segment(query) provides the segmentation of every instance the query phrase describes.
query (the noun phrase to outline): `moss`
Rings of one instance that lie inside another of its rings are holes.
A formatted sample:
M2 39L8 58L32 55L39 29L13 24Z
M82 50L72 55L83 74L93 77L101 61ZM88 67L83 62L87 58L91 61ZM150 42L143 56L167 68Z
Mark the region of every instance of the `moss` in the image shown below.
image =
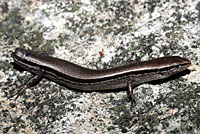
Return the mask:
M32 31L34 32L31 32L27 34L24 34L21 38L20 36L19 43L20 45L27 44L31 45L33 48L37 48L42 44L44 44L43 32L36 31Z
M32 40L35 44L40 45L43 41L44 40L43 37L43 33L42 32L34 31L32 34L32 38L33 36ZM37 47L37 46L36 45L36 47Z
M71 11L74 12L80 9L80 5L76 4L75 3L72 7Z
M31 5L33 3L31 2L33 1L29 0L27 1L27 5Z
M134 0L134 4L138 4L140 2L138 0Z
M196 10L200 11L200 2L198 2L195 8Z
M104 19L100 19L99 21L100 23L104 23L106 21Z
M148 11L153 12L155 8L157 5L157 3L161 2L158 0L149 0L144 3L146 6L148 10Z
M113 108L113 110L116 114L116 116L112 118L114 120L113 124L116 125L118 125L121 130L122 133L126 133L127 131L126 127L127 129L128 125L129 127L130 125L131 120L129 112L123 104L122 104L120 105L119 105Z
M13 9L15 10L11 11L6 19L8 21L12 22L12 23L20 25L22 21L24 18L22 17L19 9Z
M41 48L41 50L47 52L49 54L53 54L55 52L54 49L53 44L52 46L52 41L46 41L45 46L44 44Z
M193 21L194 18L191 16L194 14L190 13L186 13L188 14L184 14L184 18L188 20L189 21Z
M107 35L113 31L111 30L113 29L110 28L106 29L106 30L104 34Z
M22 29L21 24L24 18L20 15L19 9L14 9L14 10L10 12L6 18L4 20L0 22L0 38L1 36L2 40L4 40L8 41L8 44L12 44L14 40L19 39L21 38L24 33L25 33L23 27Z
M4 3L0 6L2 10L2 13L7 13L9 9L8 10L8 5L6 1L5 3Z

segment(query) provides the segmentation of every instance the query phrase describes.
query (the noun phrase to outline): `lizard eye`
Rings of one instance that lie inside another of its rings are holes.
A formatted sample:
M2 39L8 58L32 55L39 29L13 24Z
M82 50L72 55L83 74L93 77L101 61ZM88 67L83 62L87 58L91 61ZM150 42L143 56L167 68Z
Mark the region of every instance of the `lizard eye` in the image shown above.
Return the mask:
M28 52L24 53L24 57L28 57L30 54L31 53Z

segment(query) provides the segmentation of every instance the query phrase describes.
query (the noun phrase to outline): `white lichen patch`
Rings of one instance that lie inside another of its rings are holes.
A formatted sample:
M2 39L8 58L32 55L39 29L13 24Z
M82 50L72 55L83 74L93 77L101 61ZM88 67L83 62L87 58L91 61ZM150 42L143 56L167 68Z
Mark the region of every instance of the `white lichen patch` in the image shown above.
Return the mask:
M194 64L190 66L189 69L190 71L191 69L191 73L187 76L184 76L184 78L187 77L188 81L191 82L200 83L200 66L194 65Z

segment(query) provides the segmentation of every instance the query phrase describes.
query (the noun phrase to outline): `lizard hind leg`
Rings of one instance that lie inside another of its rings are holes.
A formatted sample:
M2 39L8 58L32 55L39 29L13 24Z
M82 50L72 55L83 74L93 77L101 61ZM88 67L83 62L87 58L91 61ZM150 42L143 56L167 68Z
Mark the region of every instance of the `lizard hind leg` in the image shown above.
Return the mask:
M134 89L133 89L136 84L134 81L130 81L132 82L128 82L128 89L130 97L132 102L136 102L136 98L134 93Z

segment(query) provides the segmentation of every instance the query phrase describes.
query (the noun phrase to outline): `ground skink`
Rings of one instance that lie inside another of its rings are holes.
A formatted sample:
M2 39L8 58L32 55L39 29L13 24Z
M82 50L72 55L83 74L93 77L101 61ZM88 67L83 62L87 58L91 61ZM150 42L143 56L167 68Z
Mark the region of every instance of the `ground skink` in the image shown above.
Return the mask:
M187 69L191 64L190 60L176 56L164 57L148 61L120 66L108 69L98 70L89 69L61 59L50 56L44 51L36 51L26 50L21 48L17 48L11 55L13 58L15 63L24 69L30 72L34 75L27 83L23 84L18 92L12 95L13 96L17 95L16 99L22 94L24 93L26 89L34 85L35 83L40 81L43 77L68 87L84 91L98 91L102 90L104 91L108 90L124 88L128 88L131 96L134 101L135 97L133 91L133 87L136 85L147 82L155 80L163 79L173 75Z

